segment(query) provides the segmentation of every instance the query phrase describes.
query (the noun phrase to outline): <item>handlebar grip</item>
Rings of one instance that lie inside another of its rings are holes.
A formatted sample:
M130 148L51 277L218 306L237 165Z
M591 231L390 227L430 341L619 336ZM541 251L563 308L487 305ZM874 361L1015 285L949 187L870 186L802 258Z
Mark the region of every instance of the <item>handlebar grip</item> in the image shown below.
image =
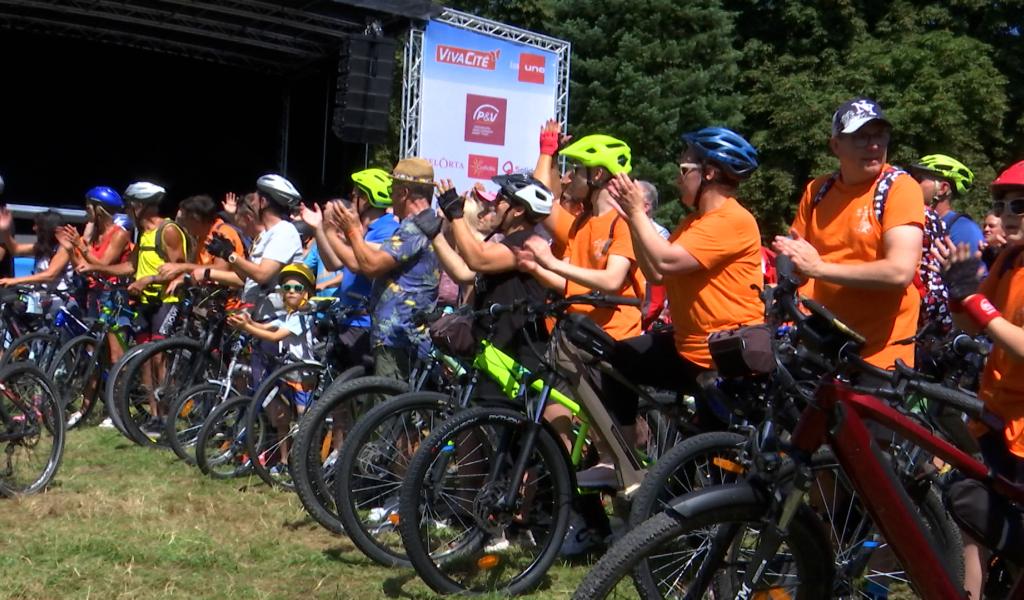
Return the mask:
M619 305L639 307L642 303L641 299L621 296L605 295L600 298L602 303L612 305Z
M986 344L966 334L959 334L954 339L952 343L953 350L958 354L962 356L972 353L976 353L984 356L988 354L989 350Z
M941 402L963 412L976 419L982 420L985 412L983 403L975 397L937 384L920 381L913 381L909 386L930 400Z

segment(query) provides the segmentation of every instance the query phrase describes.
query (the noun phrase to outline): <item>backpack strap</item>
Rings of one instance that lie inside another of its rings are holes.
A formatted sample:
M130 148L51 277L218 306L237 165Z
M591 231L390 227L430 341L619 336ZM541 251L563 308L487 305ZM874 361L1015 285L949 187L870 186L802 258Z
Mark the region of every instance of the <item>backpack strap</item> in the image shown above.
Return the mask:
M811 205L812 212L816 207L824 198L838 179L838 173L833 173L825 180L813 198Z
M194 262L194 248L195 244L191 243L191 237L181 226L171 219L165 219L160 225L155 236L155 250L160 258L166 262L167 258L163 240L165 229L169 226L173 226L178 232L182 239L183 249L186 261L190 262Z
M883 172L876 185L873 200L873 208L877 221L881 224L888 195L895 179L901 175L907 175L906 171L891 166L890 168ZM812 212L817 205L822 201L838 179L838 173L833 173L825 181L819 189L812 200L811 205Z

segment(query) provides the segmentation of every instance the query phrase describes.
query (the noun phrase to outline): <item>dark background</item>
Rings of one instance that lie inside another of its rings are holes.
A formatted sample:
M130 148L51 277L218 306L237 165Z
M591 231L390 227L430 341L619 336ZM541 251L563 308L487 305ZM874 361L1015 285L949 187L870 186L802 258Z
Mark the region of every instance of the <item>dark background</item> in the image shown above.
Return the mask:
M144 179L160 183L168 189L167 212L183 198L196 193L210 193L219 198L225 191L250 192L257 177L268 172L281 172L282 92L291 89L288 163L286 173L307 200L319 200L348 190L347 174L363 166L365 146L339 142L330 131L330 113L324 103L332 102L337 70L337 61L313 66L301 74L272 75L138 49L50 36L5 32L0 37L0 56L5 57L0 76L0 171L6 183L5 202L81 207L86 189L106 184L121 192L130 182ZM324 152L325 118L327 142Z

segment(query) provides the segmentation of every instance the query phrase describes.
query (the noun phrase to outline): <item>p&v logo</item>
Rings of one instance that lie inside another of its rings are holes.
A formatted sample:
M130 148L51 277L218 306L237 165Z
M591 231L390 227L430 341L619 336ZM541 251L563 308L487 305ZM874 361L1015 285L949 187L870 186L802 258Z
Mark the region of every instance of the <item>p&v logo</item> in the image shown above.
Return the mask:
M545 56L526 53L521 53L519 59L519 66L518 81L523 82L543 84L545 81Z
M439 44L436 48L436 62L494 71L496 68L501 50L482 51Z
M464 141L496 145L504 145L505 141L506 116L507 112L507 99L501 98L467 94L466 99L465 128Z

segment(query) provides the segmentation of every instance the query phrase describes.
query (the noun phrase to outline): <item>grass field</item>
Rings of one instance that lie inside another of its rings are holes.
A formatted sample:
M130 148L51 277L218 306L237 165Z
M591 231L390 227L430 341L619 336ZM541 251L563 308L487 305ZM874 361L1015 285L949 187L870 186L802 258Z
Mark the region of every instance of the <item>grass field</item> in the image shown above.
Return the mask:
M52 488L45 494L16 501L0 501L0 598L32 599L227 598L238 599L305 598L434 598L411 570L384 569L364 557L345 537L333 536L307 518L295 494L271 490L258 479L220 481L208 479L167 452L138 448L113 431L94 429L70 432L63 463ZM531 598L569 598L583 574L583 568L555 567L546 586Z

